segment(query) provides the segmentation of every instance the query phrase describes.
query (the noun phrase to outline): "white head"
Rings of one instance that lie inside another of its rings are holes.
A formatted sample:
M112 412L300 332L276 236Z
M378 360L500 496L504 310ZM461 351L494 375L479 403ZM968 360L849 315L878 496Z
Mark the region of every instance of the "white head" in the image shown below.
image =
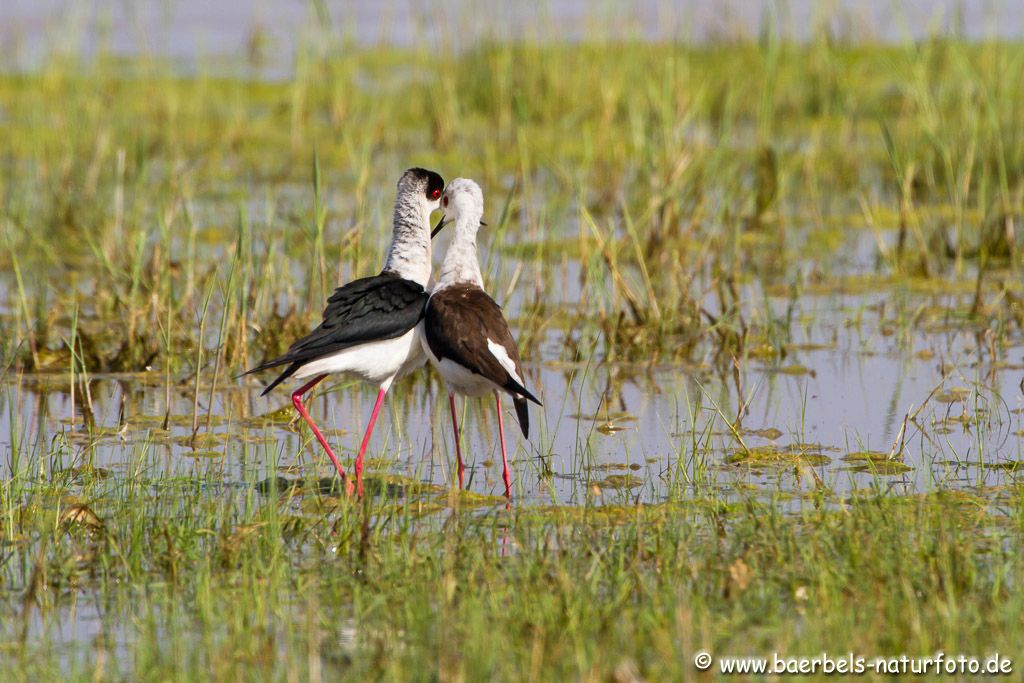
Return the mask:
M479 226L486 225L481 219L483 212L483 194L478 184L472 180L458 177L447 185L441 197L441 209L446 213L434 231L434 235L446 224L454 222L455 232L443 262L441 272L434 290L435 292L453 284L467 282L482 287L483 283L476 252L476 236Z
M463 178L456 178L448 184L441 197L441 206L446 215L457 221L461 215L470 216L475 215L480 218L483 213L483 195L480 187L474 180Z
M440 207L445 214L432 233L435 234L446 225L453 222L458 226L469 226L474 234L480 225L487 225L481 221L483 213L483 196L481 188L475 181L465 178L456 178L446 186L440 200Z

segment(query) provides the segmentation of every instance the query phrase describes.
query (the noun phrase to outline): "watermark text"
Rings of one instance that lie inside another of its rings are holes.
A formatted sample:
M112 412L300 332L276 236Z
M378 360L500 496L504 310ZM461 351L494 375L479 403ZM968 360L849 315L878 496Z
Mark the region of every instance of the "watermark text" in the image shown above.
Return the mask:
M728 674L855 675L871 673L890 675L933 675L937 674L958 675L972 674L985 675L1007 675L1013 672L1013 663L1010 658L997 652L982 657L960 654L948 654L941 651L929 656L912 657L905 654L885 657L867 657L850 652L843 654L824 652L814 656L785 657L775 653L768 657L748 657L714 656L705 650L694 654L694 666L702 672L714 669L717 673Z

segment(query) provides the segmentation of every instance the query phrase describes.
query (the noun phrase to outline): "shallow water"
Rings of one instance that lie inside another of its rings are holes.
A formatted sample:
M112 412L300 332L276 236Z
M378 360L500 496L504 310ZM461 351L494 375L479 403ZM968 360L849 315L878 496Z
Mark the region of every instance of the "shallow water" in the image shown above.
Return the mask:
M544 338L524 348L527 382L545 406L531 406L531 439L522 439L509 400L504 405L516 501L523 505L659 502L707 490L716 496L758 495L786 506L810 492L831 503L860 489L918 493L941 489L1001 485L1015 478L1024 430L1024 342L1019 331L1005 331L1006 345L993 360L986 334L962 314L972 304L972 263L949 285L939 277L915 287L912 280L893 278L879 261L877 239L894 242L891 233L878 238L864 228L843 229L838 248L810 251L805 245L818 226L793 225L785 236L788 265L740 284L739 297L745 320L777 327L787 355L779 362L752 355L739 362L740 387L747 405L739 422L737 388L728 363L714 359L714 333L708 330L687 363L609 361L600 326L584 317L566 331L557 321L542 327ZM260 397L261 383L273 377L231 379L245 368L221 368L210 406L211 367L205 369L196 403L193 377L173 375L169 389L162 367L148 373L91 376L92 420L84 413L80 388L73 404L67 374L0 375L0 474L24 467L25 455L57 454L52 470L89 464L119 473L143 466L153 479L202 473L207 484L249 488L278 474L293 479L334 475L333 466L291 409L289 394L299 383L286 382L268 397ZM435 375L426 368L393 387L368 452L370 468L450 489L454 455L446 397ZM500 232L481 232L480 254L485 277L512 324L537 304L592 315L594 305L578 306L584 298L610 294L586 291L586 264L554 248L547 259L519 260L504 239L518 229L513 224ZM310 409L347 467L352 465L376 391L343 380L316 390ZM475 492L499 495L503 489L493 399L461 402L468 485ZM203 262L220 259L228 248L221 225L232 220L233 204L215 195L195 205ZM310 200L308 188L285 183L266 188L279 199L279 216L301 211ZM548 240L573 239L582 232L570 206L550 218ZM701 275L694 292L709 311L720 311L720 304ZM821 271L817 284L806 276L799 297L788 296L787 281L809 270ZM14 278L0 273L0 302L16 303ZM253 227L256 240L282 228L282 220L269 219ZM450 237L442 233L434 243L434 262L441 260ZM49 296L46 283L28 281L29 297ZM300 260L290 259L298 288L308 276ZM217 324L207 325L207 350L216 346ZM328 201L340 208L349 200L338 190ZM387 241L386 230L365 240ZM764 256L750 255L755 264L769 263ZM252 216L264 209L253 199Z
M705 363L681 365L604 362L596 345L593 357L567 361L560 332L537 344L527 363L528 380L545 406L531 408L531 439L522 439L507 400L505 428L511 452L515 500L520 504L596 504L631 501L652 503L686 496L698 488L727 497L754 494L786 503L791 498L816 491L828 503L863 488L917 494L938 489L996 486L1013 479L1024 433L1020 346L992 362L982 332L944 322L941 314L969 304L969 294L917 295L896 290L801 297L789 314L795 322L787 357L779 365L751 358L741 366L741 385L750 405L736 431L729 426L738 412L734 380ZM169 430L164 431L166 385L161 372L92 378L93 426L85 427L80 394L73 417L67 376L44 374L6 377L0 395L0 431L6 456L0 467L10 469L13 437L22 453L66 437L71 445L52 466L59 469L88 463L118 473L142 466L155 478L203 473L206 485L250 486L277 474L292 478L331 476L332 466L306 430L296 428L286 386L261 399L257 380L222 380L208 408L209 387L201 387L198 414L200 440L192 444L192 382L172 386ZM393 388L369 450L370 470L384 471L449 488L454 458L446 400L436 379L426 368ZM310 408L347 465L353 460L375 394L372 389L343 382L316 394ZM500 461L492 399L465 402L464 439L469 489L480 493L501 494ZM907 310L926 305L937 317L903 330L889 316L894 295ZM793 302L773 297L771 307L782 317ZM506 309L514 320L519 305L515 296ZM257 418L280 409L269 421Z

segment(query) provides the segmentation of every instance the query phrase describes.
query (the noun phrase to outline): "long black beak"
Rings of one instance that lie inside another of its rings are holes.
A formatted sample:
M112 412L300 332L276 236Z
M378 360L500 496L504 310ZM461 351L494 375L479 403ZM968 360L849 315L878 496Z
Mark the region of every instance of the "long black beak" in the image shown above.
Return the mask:
M431 238L435 237L450 221L443 215L436 225L431 233Z

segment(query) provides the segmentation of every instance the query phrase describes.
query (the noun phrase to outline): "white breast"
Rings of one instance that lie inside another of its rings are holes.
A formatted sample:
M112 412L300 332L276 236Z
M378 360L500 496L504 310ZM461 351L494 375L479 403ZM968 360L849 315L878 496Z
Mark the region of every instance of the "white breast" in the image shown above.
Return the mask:
M423 350L444 381L448 390L466 396L479 397L501 388L487 379L474 373L468 369L448 358L439 361L431 351L424 335L423 340Z
M444 379L448 388L464 396L479 397L499 389L497 385L485 378L472 372L468 369L447 358L440 361L432 360L434 366Z
M356 377L366 382L377 385L383 385L385 389L389 388L392 382L423 365L426 359L420 339L422 335L422 322L417 327L398 338L371 342L354 346L310 362L304 365L295 373L294 377L301 378L322 374L343 374Z

